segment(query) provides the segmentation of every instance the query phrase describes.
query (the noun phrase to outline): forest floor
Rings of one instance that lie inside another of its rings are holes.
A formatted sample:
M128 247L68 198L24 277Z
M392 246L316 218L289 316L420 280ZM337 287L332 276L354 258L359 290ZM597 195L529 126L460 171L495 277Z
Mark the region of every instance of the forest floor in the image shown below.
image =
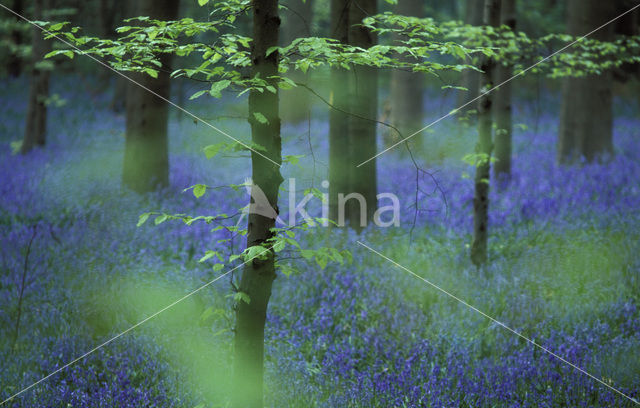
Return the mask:
M401 204L401 227L369 227L362 233L315 228L296 237L306 249L330 244L353 255L353 263L329 263L325 268L292 255L283 261L296 272L276 278L266 331L266 405L276 407L632 407L633 402L356 243L360 241L632 398L640 398L640 121L635 105L617 101L614 131L615 156L608 163L563 167L554 164L558 105L556 94L544 93L537 103L516 101L513 170L511 183L491 190L489 266L478 271L467 258L472 222L473 169L461 159L475 147L473 132L453 119L423 136L424 151L416 151L417 163L429 172L420 172L402 151L389 152L378 159L379 191L397 194ZM215 242L229 237L224 230L211 231L214 225L168 222L136 226L140 214L150 211L199 215L234 214L249 200L243 189L214 188L198 199L184 189L196 183L218 186L243 183L250 174L248 154L239 153L207 160L201 148L225 139L206 126L173 113L170 125L170 187L145 196L122 190L120 181L124 146L124 117L109 111L110 93L88 92L77 79L60 77L52 84L66 105L51 108L47 146L22 157L11 152L21 137L26 106L26 81L0 82L0 357L0 400L6 399L226 271L213 271L213 261L197 262L209 248L229 254L242 250L243 237L235 237L232 244ZM223 407L228 401L233 315L229 275L19 395L7 407ZM304 188L320 187L328 172L326 107L319 105L311 123L283 126L285 155L304 155L297 164L285 164L281 214L288 213L289 178L295 178L296 203L301 202ZM243 116L242 101L231 97L210 104L194 103L188 106L240 140L250 140L247 122L218 116ZM442 99L435 90L426 97L425 125L444 111ZM319 216L319 202L310 202L310 213Z

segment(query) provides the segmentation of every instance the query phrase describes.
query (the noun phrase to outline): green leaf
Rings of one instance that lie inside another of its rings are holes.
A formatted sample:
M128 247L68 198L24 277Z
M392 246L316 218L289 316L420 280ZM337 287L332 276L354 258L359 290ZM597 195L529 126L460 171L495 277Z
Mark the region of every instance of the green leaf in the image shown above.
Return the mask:
M269 122L268 120L262 113L258 112L254 112L253 114L257 121L263 124L268 124Z
M216 272L217 272L223 269L224 268L224 264L223 264L218 263L213 266L213 271Z
M207 251L206 251L205 255L198 260L199 263L205 262L207 260L215 256L217 256L217 252L215 251L209 250Z
M317 253L315 259L317 264L323 269L325 268L328 262L328 257L324 254Z
M139 221L138 219L137 227L139 227L143 225L149 218L151 214L149 213L144 213L139 216Z
M204 6L208 4L209 0L198 0L198 3L200 6Z
M278 84L279 88L283 89L285 90L294 88L296 86L295 82L290 79L286 77L282 77L280 82L279 80Z
M234 294L234 300L238 302L239 301L243 301L248 304L250 304L250 298L248 294L239 291Z
M210 159L217 155L226 145L227 144L223 142L218 144L210 145L207 146L203 149L207 159Z
M190 100L196 99L197 98L204 94L204 93L208 91L204 90L201 90L193 94L189 99Z
M49 31L57 31L61 29L65 24L69 24L66 22L62 22L60 23L52 24L49 28L48 27Z
M221 91L230 86L231 82L230 80L222 80L213 83L209 92L211 96L216 97L214 98L219 98L222 96Z
M158 71L154 69L150 68L145 68L144 71L146 73L153 78L158 78Z
M280 240L273 245L273 249L275 252L279 252L283 250L285 247L285 242L284 240Z
M290 163L294 165L298 164L298 163L301 157L302 158L306 156L304 155L285 155L283 159L283 162L288 163Z
M256 246L251 246L246 249L243 253L244 259L245 262L249 262L255 258L262 259L264 259L268 251L267 249L259 245L254 245Z
M310 250L301 250L300 252L303 257L308 260L310 260L314 255L314 251Z
M198 184L193 187L193 193L196 198L199 198L205 194L206 190L206 186L202 184Z
M155 225L158 225L162 223L168 219L168 218L167 214L163 214L155 218L154 223L155 221Z

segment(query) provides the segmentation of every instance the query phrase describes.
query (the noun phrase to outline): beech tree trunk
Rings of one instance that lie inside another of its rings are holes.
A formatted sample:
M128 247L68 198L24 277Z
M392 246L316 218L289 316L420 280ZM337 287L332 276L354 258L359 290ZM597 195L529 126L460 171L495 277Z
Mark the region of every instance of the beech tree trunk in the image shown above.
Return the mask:
M495 102L495 112L494 116L496 124L495 143L495 155L497 160L494 166L494 173L496 177L500 182L505 181L510 177L511 171L512 139L513 128L512 121L512 91L511 82L507 82L499 87L495 92L494 98ZM516 26L516 4L515 0L502 0L501 19L501 25L505 25L515 31ZM498 64L496 67L496 84L500 84L510 79L513 73L513 66Z
M116 36L116 30L117 25L120 21L119 16L125 6L122 0L100 0L97 2L99 35L103 38L108 39L114 39ZM100 77L100 81L108 85L112 76L112 72L109 70L103 69L97 72Z
M286 17L281 32L281 39L280 43L285 46L290 44L294 40L298 38L311 36L311 28L313 13L313 0L289 0L285 2L286 7L284 10ZM283 121L295 123L307 120L311 109L311 99L309 91L301 87L297 87L286 92L286 98L281 98L281 117ZM295 82L307 84L310 77L309 73L303 73L300 71L292 71L287 75Z
M25 154L32 150L35 146L44 146L46 141L47 109L46 101L49 95L50 69L39 65L42 61L47 53L51 51L52 47L52 40L44 40L43 33L39 28L33 27L31 73L28 104L26 118L26 124L21 147L21 153ZM44 12L51 9L51 0L34 0L34 20L45 21Z
M461 86L465 87L468 91L463 91L458 94L458 106L461 106L478 96L479 92L480 75L478 72L470 70L465 70L462 74ZM484 0L466 0L465 23L476 26L483 24ZM470 104L460 111L463 112L476 108L475 104Z
M234 350L234 361L232 406L236 408L259 408L263 406L264 340L264 330L268 305L273 281L276 277L274 251L268 250L265 255L265 259L255 259L246 264L243 270L239 290L249 296L249 303L242 300L237 302ZM262 78L268 78L278 74L278 53L274 52L265 58L266 52L270 47L277 45L280 23L277 0L253 0L253 36L254 40L251 55L253 66L253 76L258 75ZM278 94L266 91L262 93L252 89L249 96L249 119L252 135L252 142L266 148L265 155L277 163L282 163ZM283 180L278 166L253 152L251 156L253 184L262 190L272 208L278 213L278 189ZM271 230L275 225L275 220L258 214L249 213L247 247L263 245L274 235ZM269 123L262 123L255 119L255 113L262 113ZM277 84L272 84L277 90Z
M584 157L588 162L613 152L612 133L613 120L612 107L612 71L606 71L598 75L590 75L579 78L568 78L563 80L561 118L558 142L558 162L568 164L578 161ZM615 2L594 0L568 0L568 31L570 35L580 36L584 35L613 17ZM591 34L593 39L608 41L612 39L614 25L609 25Z
M149 192L168 185L168 103L138 85L128 81L126 100L126 137L123 172L123 184L137 192ZM177 18L179 1L174 0L139 0L136 4L137 8L135 14L162 20L171 20ZM169 73L160 71L157 78L153 78L145 74L130 74L135 81L165 98L170 98L170 82ZM164 54L159 58L163 69L167 69L171 61L170 54Z
M479 139L475 150L480 159L476 168L474 201L473 199L474 219L474 235L471 250L471 261L477 266L484 264L487 259L488 211L489 203L490 161L493 147L492 136L493 121L492 116L492 108L493 98L492 93L486 93L494 85L495 63L491 58L484 58L481 68L483 72L479 88L483 95L478 102L478 125ZM501 0L485 0L485 4L483 21L485 25L498 27L500 23Z
M391 74L390 123L402 133L403 138L407 137L423 127L422 117L424 108L423 103L423 92L424 76L420 73L415 73L403 70L393 70ZM423 2L412 0L400 0L395 11L398 14L408 16L423 17ZM411 148L419 150L423 149L423 135L419 134L414 136L408 141ZM390 134L394 136L389 140L390 144L397 143L398 137L395 131L390 130ZM403 146L398 150L401 152L405 151Z
M16 51L11 52L8 58L7 67L7 71L10 77L16 78L22 73L22 60L18 51L17 50L22 44L22 35L21 30L17 27L10 30L10 40L12 45L16 47ZM21 15L24 13L24 7L23 0L14 0L12 6L12 10ZM23 23L13 16L10 17L11 24L21 24Z
M377 69L373 67L354 66L351 73L350 94L350 111L356 115L349 117L349 138L350 172L349 181L351 193L363 195L366 205L364 212L357 200L352 199L347 202L347 217L352 228L359 230L372 220L377 207L377 187L376 160L374 159L359 167L356 166L377 154L376 124L378 100ZM377 36L369 30L361 26L363 18L377 14L377 0L360 0L356 3L352 2L349 7L349 44L364 48L368 48L376 44Z
M348 114L349 108L348 98L351 78L347 71L341 68L333 67L331 71L331 79L330 102L334 107L329 110L329 218L335 222L339 222L338 194L349 194L350 166L356 165L350 161L349 142L349 122L350 118ZM350 0L331 0L331 37L347 45L349 39L349 6Z

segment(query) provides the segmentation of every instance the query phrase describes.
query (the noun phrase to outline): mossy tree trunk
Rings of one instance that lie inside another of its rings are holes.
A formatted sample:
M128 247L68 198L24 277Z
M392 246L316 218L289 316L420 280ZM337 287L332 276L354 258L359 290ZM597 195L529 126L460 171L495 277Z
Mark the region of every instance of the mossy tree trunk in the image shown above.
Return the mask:
M461 85L468 90L459 93L457 103L459 107L465 104L469 101L477 97L479 93L480 74L478 72L471 70L464 70L462 74ZM482 25L483 21L484 0L466 0L465 19L465 23L476 26ZM469 104L460 111L464 112L475 109L477 105Z
M494 173L500 185L509 179L511 172L512 138L513 129L512 120L512 91L511 82L503 83L509 80L513 74L513 67L509 65L498 64L496 67L496 85L504 83L495 92L494 98L495 102L495 109L494 118L496 123L495 146L495 153L496 161L494 165ZM516 0L502 0L501 13L501 24L508 26L511 30L515 30L516 26Z
M402 133L403 138L408 136L422 128L423 124L422 119L424 107L423 105L424 75L421 73L415 73L405 70L394 70L391 75L390 118L390 123ZM395 13L402 15L418 17L422 17L424 4L420 1L408 0L399 0ZM419 151L423 149L423 134L417 134L408 141L411 148L413 148ZM389 144L397 143L398 137L392 129L389 131L394 137L389 138ZM412 61L411 57L402 57L405 59ZM400 152L404 151L404 147L401 147ZM403 38L395 38L399 41Z
M126 136L123 171L123 185L137 192L149 192L168 185L169 160L168 155L168 106L167 102L147 90L132 82L128 82L126 97ZM170 99L170 80L169 73L165 72L170 65L171 59L170 54L164 54L159 59L162 65L157 78L144 74L130 74L134 80L163 98ZM135 14L161 20L171 20L177 18L179 1L173 0L141 0L136 3Z
M349 194L349 178L350 166L356 165L350 161L349 150L349 115L345 112L349 111L348 98L351 78L347 71L338 67L332 67L330 75L331 88L330 93L330 102L336 109L331 108L329 112L329 218L337 223L339 219L338 194ZM349 39L349 8L350 0L331 0L331 37L347 45Z
M239 300L237 304L234 348L233 387L232 404L234 408L259 408L263 406L264 344L264 331L268 304L271 293L272 283L276 276L274 251L268 250L263 258L253 260L247 263L243 270L239 290L248 296L249 302ZM266 57L266 52L270 47L278 45L278 36L280 23L277 0L253 0L253 43L251 54L254 74L266 79L278 74L278 53L275 52ZM278 94L266 91L262 93L252 89L249 96L249 119L252 135L252 142L265 148L265 155L277 163L281 163L281 144ZM278 213L278 189L283 180L279 166L259 155L252 153L251 157L253 184L262 190L271 207ZM247 247L263 245L274 235L271 230L275 225L275 219L251 213L248 223ZM255 119L255 113L262 113L269 123L263 123ZM277 83L272 85L277 89Z
M598 75L589 75L585 77L563 79L561 115L558 142L557 158L560 163L571 164L584 158L589 162L613 151L612 130L613 123L612 102L612 91L613 79L611 71L605 71ZM595 0L568 0L568 33L575 36L581 36L601 25L613 17L615 2ZM609 25L591 34L591 38L603 41L611 41L614 25Z
M289 0L283 3L286 7L283 11L286 17L282 26L280 43L285 46L290 44L293 40L303 37L308 37L312 35L311 27L313 14L313 0ZM309 118L311 106L311 95L309 91L301 87L297 87L288 91L286 98L282 98L280 102L281 106L281 117L283 121L295 123L305 121ZM287 74L295 82L307 84L310 78L309 72L305 73L297 70Z
M349 179L350 193L358 193L364 198L367 209L363 209L358 201L353 199L347 202L347 212L346 216L352 228L359 230L367 223L372 221L377 207L377 188L376 159L369 160L377 154L376 122L378 105L377 71L375 67L354 66L351 75L349 102L350 107L349 111L355 114L349 117L349 151L350 161L349 166L350 172ZM377 43L377 35L361 25L363 19L377 13L377 2L373 0L360 0L349 5L349 44L364 48L369 48ZM357 167L368 159L367 164Z
M9 39L10 37L10 44L15 48L11 52L7 60L7 72L10 77L17 78L22 72L23 62L18 49L22 46L23 36L22 31L19 26L23 22L16 17L12 16L10 21L12 25L16 25L10 30ZM23 0L14 0L11 6L12 10L21 15L24 14L24 4Z
M34 27L32 41L31 74L25 130L21 147L21 153L25 154L31 151L35 146L44 146L46 142L47 112L47 100L49 96L49 84L51 71L47 65L43 63L44 56L52 50L52 40L44 40L43 33L39 28ZM34 20L42 21L46 19L46 11L50 10L52 5L51 0L34 0Z
M474 234L471 249L471 261L477 266L483 265L487 259L488 214L489 202L489 189L491 157L493 147L492 134L493 123L492 116L493 93L486 93L494 86L495 62L490 58L484 58L481 66L482 74L479 88L483 95L478 102L478 127L479 139L475 150L478 155L475 178L475 189L473 203L474 225ZM500 23L501 0L485 0L483 24L498 27Z

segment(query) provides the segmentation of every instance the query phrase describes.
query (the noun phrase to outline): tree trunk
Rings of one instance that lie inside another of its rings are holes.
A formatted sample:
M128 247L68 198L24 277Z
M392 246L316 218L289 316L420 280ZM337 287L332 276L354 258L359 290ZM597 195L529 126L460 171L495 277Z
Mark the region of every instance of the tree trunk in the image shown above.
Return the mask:
M22 45L22 34L19 27L14 27L10 32L10 37L11 45L16 48L10 52L7 64L7 71L10 77L16 78L21 75L22 69L22 58L21 60L19 49ZM14 0L12 8L16 13L22 15L24 12L24 7L23 0ZM12 17L10 21L14 25L22 24L22 21Z
M99 0L97 4L98 12L98 19L99 35L105 39L114 39L116 32L115 30L117 22L116 15L124 6L120 0ZM98 71L99 79L102 85L108 85L112 76L112 72L110 70L102 69Z
M465 87L468 91L463 91L458 94L458 106L461 106L478 96L479 92L480 75L478 72L470 70L465 70L462 74L461 86ZM467 0L465 14L465 23L475 26L483 25L483 20L484 0ZM477 107L472 104L470 104L461 110L461 113Z
M377 118L378 91L377 86L377 70L373 67L355 66L352 71L349 102L351 111L354 115L349 118L349 139L350 173L349 182L351 193L361 194L367 207L363 209L357 199L347 201L347 217L352 228L359 230L372 220L377 207L377 193L376 160L374 159L359 167L356 166L377 154L377 142L376 138L377 124L374 120ZM360 0L357 4L352 3L349 9L349 44L364 48L368 48L376 44L377 36L369 30L361 26L363 18L377 14L377 2L373 0Z
M499 182L508 180L510 176L511 172L512 136L513 129L512 122L512 93L511 82L507 82L495 91L494 99L495 101L495 112L494 116L496 124L495 145L495 155L497 160L494 166L494 174ZM502 0L501 20L501 24L507 26L515 32L517 14L516 13L516 4L515 0ZM496 83L500 84L512 78L513 70L512 64L507 66L500 64L496 66Z
M475 266L479 266L485 263L487 259L487 242L490 166L490 160L493 147L492 138L492 93L485 93L490 90L494 83L494 74L495 62L490 58L484 58L481 67L483 72L479 88L483 94L478 103L478 125L479 139L476 149L479 159L476 169L475 182L475 191L473 203L474 213L474 237L471 249L471 259ZM483 21L485 25L498 27L500 23L501 0L485 0L485 4Z
M626 14L614 22L613 36L622 35L631 37L637 35L640 31L640 9L635 9L634 11ZM614 81L625 84L632 79L639 77L640 71L640 64L636 63L626 63L621 66L612 69L612 73ZM619 15L631 9L635 4L635 0L618 0L616 2L614 15Z
M128 87L131 82L119 75L115 75L114 88L112 100L110 106L111 110L116 113L121 113L126 110L126 100L128 91ZM124 2L120 7L121 11L120 19L122 20L133 17L136 12L136 3ZM121 2L121 0L117 0L117 4Z
M127 86L126 107L126 137L123 172L123 184L137 192L148 192L168 185L168 103L136 84L129 82ZM171 20L177 18L178 8L178 1L172 0L153 1L149 0L140 0L137 4L136 14L162 20ZM133 74L132 79L165 98L170 98L170 82L169 73L160 71L156 79L144 74ZM167 69L171 60L170 54L165 54L160 57L163 69Z
M561 116L558 144L558 162L567 164L575 162L584 157L589 162L613 151L612 136L613 115L612 110L612 71L606 71L599 75L590 75L579 78L568 78L563 81ZM614 2L593 0L569 0L568 7L568 33L575 36L581 36L602 24L612 17ZM613 24L592 33L592 38L609 42L612 38Z
M258 408L263 406L264 340L264 330L268 305L273 281L276 277L274 252L269 250L265 259L255 259L246 264L243 270L239 291L249 296L249 303L239 299L237 305L234 349L233 408ZM278 53L274 52L265 58L266 52L269 48L277 45L280 23L277 0L253 0L253 46L251 51L253 64L253 76L258 75L262 78L268 78L278 74ZM252 134L252 142L266 148L266 155L277 163L282 163L278 94L267 91L261 93L252 89L249 96L249 118ZM278 189L283 180L278 166L253 152L251 156L253 184L262 190L270 205L278 214ZM274 236L271 230L275 225L275 220L258 214L249 213L247 247L267 244L267 240ZM268 123L262 123L255 118L255 113L260 113L267 118Z
M329 219L339 223L339 217L338 194L348 194L350 166L354 166L349 157L349 115L345 113L349 111L348 97L351 77L343 68L333 67L331 71L331 91L330 101L336 109L330 107L329 116ZM331 0L331 37L347 45L349 39L349 0Z
M391 86L390 123L402 133L402 137L405 138L423 127L423 91L424 77L422 73L415 73L403 70L393 70L391 74ZM400 0L395 11L397 14L418 17L423 17L423 3L413 0ZM410 147L419 151L423 149L423 134L417 134L409 140ZM389 131L393 137L387 139L390 145L397 142L398 136L394 130ZM402 56L402 57L411 61L411 57ZM399 150L404 152L404 146ZM401 40L401 38L396 38L396 40Z
M50 69L40 65L44 57L52 48L52 40L44 40L43 33L39 28L33 27L32 50L31 75L27 113L26 116L26 125L21 148L21 153L25 154L32 150L35 146L44 146L46 141L47 109L46 101L49 96ZM51 8L50 0L34 0L34 20L44 21L44 13Z
M280 43L284 46L288 45L294 40L298 38L311 36L311 27L313 12L312 6L313 0L289 0L285 2L286 7L285 9L286 17L281 31L281 39ZM281 107L281 117L283 121L295 123L307 120L311 106L311 100L309 91L301 87L297 87L286 92L286 98L280 99ZM288 74L289 78L296 82L307 84L310 76L308 72L303 74L301 71L293 71Z

